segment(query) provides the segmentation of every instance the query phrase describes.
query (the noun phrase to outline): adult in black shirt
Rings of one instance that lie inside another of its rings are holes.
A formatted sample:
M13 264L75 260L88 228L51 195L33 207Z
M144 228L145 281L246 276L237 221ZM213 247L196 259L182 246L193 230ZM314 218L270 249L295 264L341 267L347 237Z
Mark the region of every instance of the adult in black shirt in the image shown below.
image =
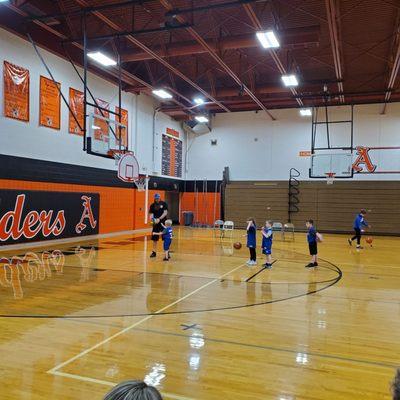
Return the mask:
M161 225L165 222L168 212L168 204L161 200L161 196L158 194L154 194L154 202L150 205L149 214L150 218L153 222L153 226L152 233L158 233L163 231L163 226ZM152 252L150 256L151 258L156 257L157 245L160 236L152 234L151 240L153 241L153 248Z

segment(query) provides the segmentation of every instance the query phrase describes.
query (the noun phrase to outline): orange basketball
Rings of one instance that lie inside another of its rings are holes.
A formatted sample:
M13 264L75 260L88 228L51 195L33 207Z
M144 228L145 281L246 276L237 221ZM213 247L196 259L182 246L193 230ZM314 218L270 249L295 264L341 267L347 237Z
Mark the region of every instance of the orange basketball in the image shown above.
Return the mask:
M366 240L367 243L371 245L373 241L373 238L371 237L367 237Z
M242 245L240 242L235 242L233 246L234 246L234 248L238 250L241 249Z

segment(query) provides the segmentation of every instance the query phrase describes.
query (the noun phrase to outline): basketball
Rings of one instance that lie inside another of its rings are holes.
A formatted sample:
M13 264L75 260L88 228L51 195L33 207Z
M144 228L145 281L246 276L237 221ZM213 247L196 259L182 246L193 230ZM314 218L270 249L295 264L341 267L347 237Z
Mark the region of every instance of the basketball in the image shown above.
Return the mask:
M233 246L234 246L234 248L238 250L241 249L242 245L240 242L235 242Z
M366 239L366 243L370 244L371 245L372 245L373 239L372 237L367 237Z

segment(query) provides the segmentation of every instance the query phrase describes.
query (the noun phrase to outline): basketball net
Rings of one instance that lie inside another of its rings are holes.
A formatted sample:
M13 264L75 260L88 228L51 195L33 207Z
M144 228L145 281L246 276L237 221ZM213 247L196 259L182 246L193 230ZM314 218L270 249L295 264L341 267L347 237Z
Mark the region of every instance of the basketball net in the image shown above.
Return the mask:
M335 177L336 173L330 172L326 173L325 173L327 181L328 186L329 185L332 185L334 182Z
M134 182L136 186L138 191L142 192L146 191L146 189L148 182L151 179L147 176L139 176L138 178L133 181Z

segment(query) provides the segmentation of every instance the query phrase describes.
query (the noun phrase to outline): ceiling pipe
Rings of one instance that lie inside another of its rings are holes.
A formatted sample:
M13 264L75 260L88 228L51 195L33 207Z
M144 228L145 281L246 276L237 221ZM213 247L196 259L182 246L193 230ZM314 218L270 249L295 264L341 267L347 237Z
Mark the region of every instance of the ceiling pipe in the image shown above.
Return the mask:
M320 26L311 26L309 27L290 29L278 32L279 40L282 48L314 47L319 45L319 40ZM245 35L237 35L221 38L216 44L214 40L205 40L208 46L214 51L220 51L233 50L245 48L260 48L260 44L253 33ZM162 57L172 57L197 54L207 53L207 51L202 45L194 41L172 43L165 46L157 46L152 50ZM152 57L149 53L129 50L122 54L121 58L123 62L134 62L152 59Z
M326 9L331 45L336 77L340 82L338 82L338 89L340 93L344 91L343 83L340 81L343 79L343 75L341 57L339 37L337 21L338 19L338 11L336 7L335 0L325 0ZM340 101L345 103L345 99L343 95L340 95Z
M186 29L194 38L198 43L206 49L208 54L214 59L216 63L220 65L226 72L239 86L243 91L247 93L258 106L267 113L272 120L275 120L274 116L270 113L262 102L257 97L240 79L234 72L216 53L200 35L192 27L186 28ZM162 5L169 11L173 10L172 6L168 0L159 0ZM182 17L178 15L175 19L181 23L186 23L186 20Z
M387 86L387 90L384 98L385 102L381 113L383 116L386 112L386 107L392 95L392 90L395 84L399 70L400 64L400 22L399 24L400 18L400 11L398 11L396 22L395 34L394 41L395 54L394 55L392 67L389 74L389 78Z

